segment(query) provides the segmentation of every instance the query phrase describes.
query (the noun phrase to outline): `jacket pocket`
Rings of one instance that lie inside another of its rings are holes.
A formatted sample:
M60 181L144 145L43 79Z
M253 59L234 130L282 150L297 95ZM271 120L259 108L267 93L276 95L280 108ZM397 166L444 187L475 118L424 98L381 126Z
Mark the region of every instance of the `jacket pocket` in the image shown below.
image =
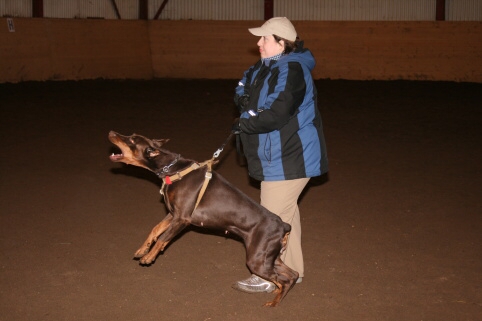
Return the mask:
M267 133L266 136L263 146L263 150L265 159L270 165L272 158L272 144L271 140L270 133Z

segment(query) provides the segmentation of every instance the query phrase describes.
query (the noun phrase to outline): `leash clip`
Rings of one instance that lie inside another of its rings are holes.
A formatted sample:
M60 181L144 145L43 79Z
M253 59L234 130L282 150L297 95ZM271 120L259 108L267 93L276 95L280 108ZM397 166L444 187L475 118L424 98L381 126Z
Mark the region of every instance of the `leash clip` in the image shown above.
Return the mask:
M213 155L213 158L215 158L219 157L220 154L223 150L223 148L219 148Z
M218 158L220 154L223 150L228 141L230 140L233 135L232 131L229 136L228 136L226 140L218 149L213 155L213 159Z

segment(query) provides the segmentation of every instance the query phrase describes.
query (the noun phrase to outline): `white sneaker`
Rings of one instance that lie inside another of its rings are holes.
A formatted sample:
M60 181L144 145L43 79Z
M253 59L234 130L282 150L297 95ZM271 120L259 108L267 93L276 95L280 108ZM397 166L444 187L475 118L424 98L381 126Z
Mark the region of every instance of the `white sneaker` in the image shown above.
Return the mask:
M265 292L270 293L275 290L276 287L274 283L268 281L261 278L253 274L248 278L242 281L238 281L232 285L234 289L250 293L258 293Z

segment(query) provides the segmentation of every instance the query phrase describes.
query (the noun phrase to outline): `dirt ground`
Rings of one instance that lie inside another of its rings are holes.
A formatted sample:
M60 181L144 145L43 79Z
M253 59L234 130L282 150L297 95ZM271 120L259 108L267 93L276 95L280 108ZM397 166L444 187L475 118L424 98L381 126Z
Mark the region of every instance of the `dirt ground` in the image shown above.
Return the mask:
M243 245L236 240L217 233L190 228L177 238L151 267L140 266L132 257L151 229L166 213L159 194L160 181L148 171L110 162L108 157L114 148L107 138L110 129L125 134L138 133L153 138L171 138L166 148L199 161L207 160L227 138L235 112L231 101L236 80L97 81L0 84L1 183L0 250L0 320L325 320L439 320L480 320L482 315L481 275L482 263L482 84L434 82L317 81L330 163L329 176L314 180L300 201L306 273L303 283L296 285L278 308L262 308L262 304L272 298L271 294L245 294L231 289L232 282L248 276ZM230 141L222 153L216 170L257 201L259 192Z

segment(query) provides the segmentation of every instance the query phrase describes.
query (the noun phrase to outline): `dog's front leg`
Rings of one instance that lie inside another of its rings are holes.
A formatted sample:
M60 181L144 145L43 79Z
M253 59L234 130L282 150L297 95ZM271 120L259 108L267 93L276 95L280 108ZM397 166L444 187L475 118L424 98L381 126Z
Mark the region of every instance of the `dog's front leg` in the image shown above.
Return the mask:
M181 231L191 223L187 221L177 219L173 220L171 218L171 223L167 229L158 239L150 251L144 256L140 260L140 264L151 264L156 258L159 252L163 251L170 241Z
M137 258L141 258L146 255L149 251L151 247L156 241L160 235L166 231L170 225L173 218L173 217L169 212L166 217L158 224L153 228L151 232L148 236L146 240L143 244L135 253L134 257Z

